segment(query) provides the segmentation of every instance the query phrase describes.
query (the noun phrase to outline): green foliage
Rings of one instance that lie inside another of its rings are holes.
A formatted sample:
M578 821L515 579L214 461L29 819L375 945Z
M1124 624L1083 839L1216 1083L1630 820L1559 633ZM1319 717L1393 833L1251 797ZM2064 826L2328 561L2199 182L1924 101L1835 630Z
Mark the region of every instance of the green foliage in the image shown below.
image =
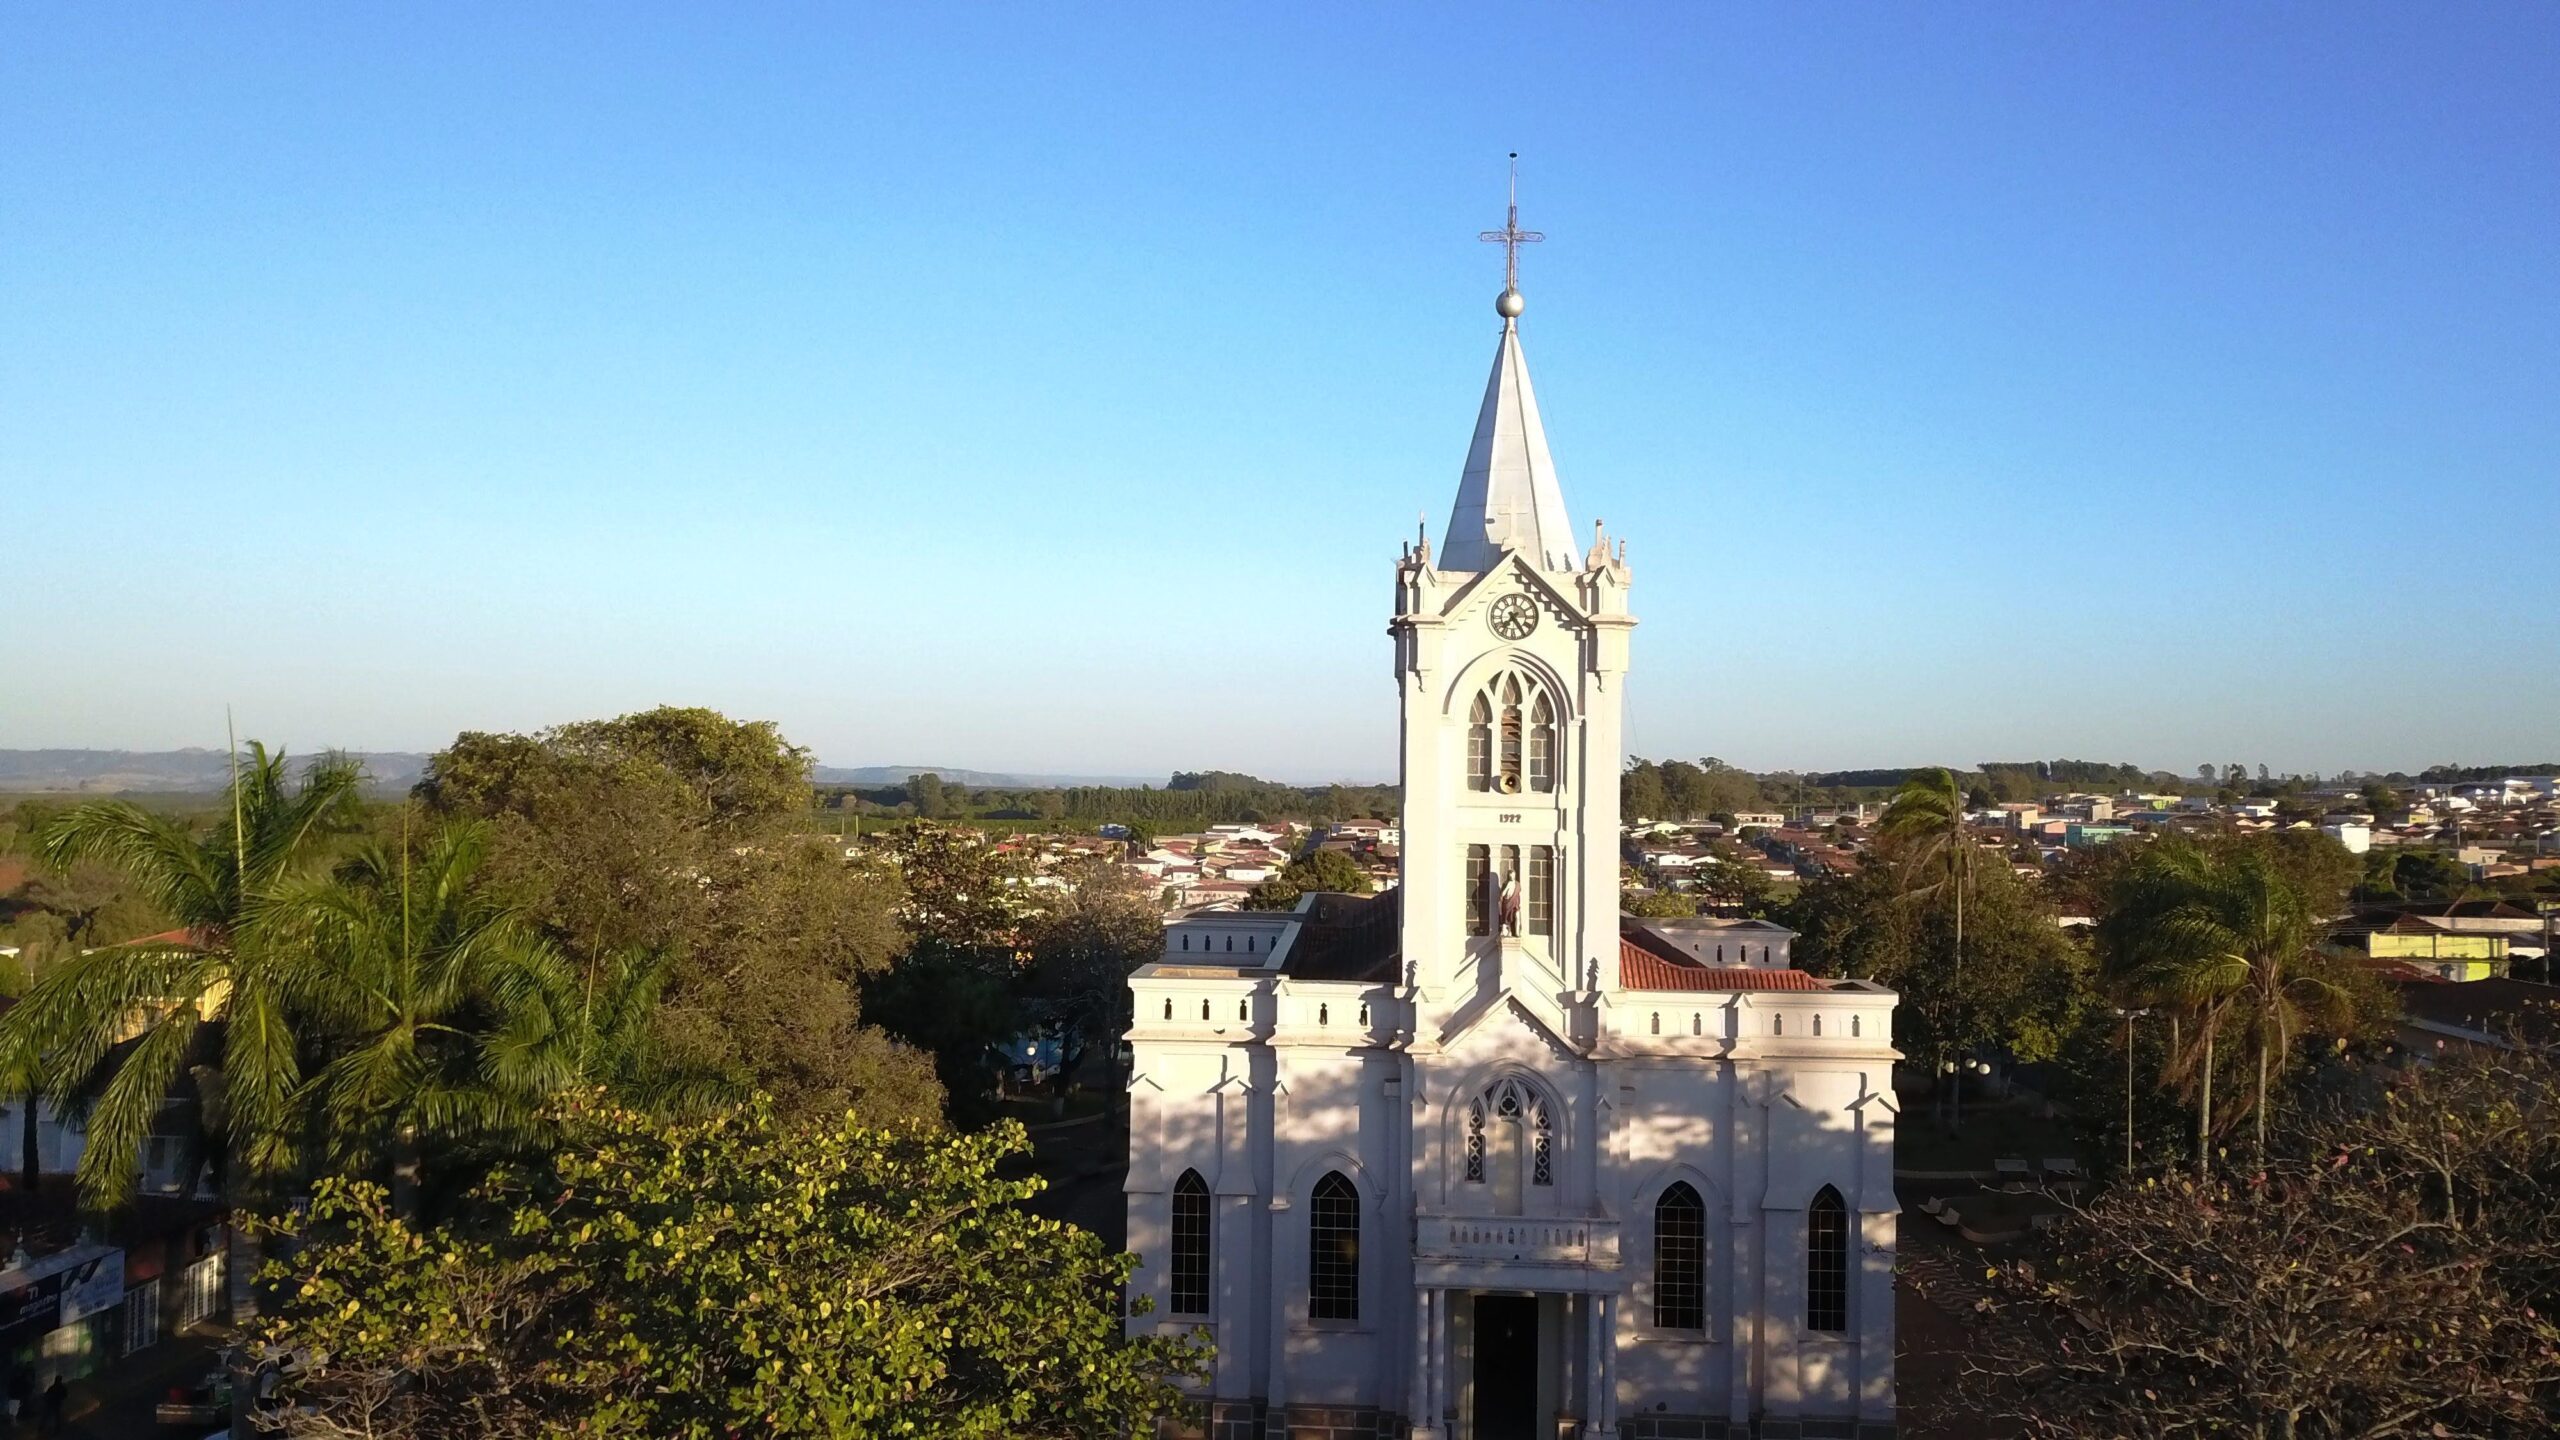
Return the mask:
M787 744L771 722L736 722L707 709L663 707L609 720L578 722L527 736L464 732L451 747L432 758L417 788L420 798L438 811L463 814L534 813L551 807L565 789L574 797L592 793L600 782L679 795L678 806L694 825L735 833L756 833L778 818L795 817L810 808L807 752Z
M828 786L819 793L823 804L860 803L867 814L875 810L955 822L1032 820L1089 832L1111 822L1144 829L1148 836L1220 823L1394 815L1399 800L1396 786L1291 787L1231 772L1177 773L1168 786L979 787L968 791L942 779L938 814L923 808L914 780L902 785L861 788Z
M1089 1045L1106 1045L1126 1029L1130 1019L1129 973L1140 964L1155 959L1163 943L1161 913L1143 877L1125 867L1103 861L1086 861L1063 868L1051 902L1030 928L1032 967L1026 988L1045 1025L1065 1040L1070 1062Z
M2241 1041L2254 1060L2254 1083L2249 1092L2258 1146L2263 1149L2270 1105L2297 1043L2305 1033L2350 1034L2358 1009L2350 979L2315 955L2319 924L2300 887L2335 868L2326 857L2247 843L2204 844L2171 834L2153 841L2115 880L2099 920L2098 939L2110 988L2135 1003L2168 1009L2181 1017L2185 1041L2171 1056L2171 1081L2197 1096L2197 1156L2207 1156L2216 1127L2213 1110L2219 1043L2228 1031Z
M1355 861L1338 851L1319 849L1286 865L1278 875L1252 888L1242 907L1253 910L1287 910L1294 906L1301 895L1312 892L1366 895L1375 889L1369 876Z
M316 977L314 956L263 924L278 897L324 861L330 839L355 813L358 772L343 761L322 759L294 781L284 756L251 742L224 817L207 833L120 800L84 805L55 818L40 839L45 860L59 869L89 861L113 867L147 900L190 931L189 943L116 946L61 956L0 1021L0 1066L44 1074L48 1094L93 1097L77 1183L88 1204L107 1209L127 1201L137 1181L133 1161L181 1072L200 1060L197 1029L218 1005L224 1013L218 1089L228 1183L236 1187L285 1174L297 1156L296 1098L303 1076L291 1002ZM107 1057L130 1039L136 1042L111 1066Z
M906 786L909 802L918 816L930 819L943 818L951 813L950 797L945 794L945 787L939 775L932 772L924 772L911 777Z
M1739 910L1745 915L1760 916L1769 912L1777 885L1761 867L1744 860L1717 858L1698 868L1695 879L1698 891L1719 906Z
M2371 850L2365 855L2362 878L2355 883L2352 893L2355 900L2390 903L2406 901L2440 903L2463 898L2475 888L2469 870L2444 851L2429 848L2403 846Z
M997 1077L989 1045L1021 1032L1025 1023L1009 965L997 965L981 953L929 943L918 945L888 970L867 980L862 994L866 1013L905 1044L929 1057L952 1124L968 1128L981 1124L997 1113L994 1091Z
M1760 808L1764 798L1757 778L1713 756L1696 762L1635 760L1629 763L1621 778L1622 813L1630 817L1689 819L1716 813Z
M1123 1338L1117 1298L1133 1264L1086 1233L1021 1209L1042 1181L1004 1179L1004 1167L1027 1148L1017 1125L969 1137L839 1123L788 1127L762 1106L678 1124L607 1106L564 1117L571 1141L540 1171L492 1180L467 1223L417 1231L393 1217L374 1187L333 1181L320 1187L300 1248L276 1277L290 1303L254 1337L261 1353L305 1356L308 1367L286 1384L285 1434L307 1440L502 1440L576 1436L948 1437L952 1440L1071 1440L1126 1435L1178 1403L1172 1380L1202 1371L1207 1349L1185 1338Z
M983 832L960 826L919 823L878 836L874 849L888 861L902 884L897 917L919 943L984 955L989 964L1009 969L1040 906L1029 885L1034 870L1027 852L993 842Z
M1695 897L1669 890L1636 890L1622 893L1620 913L1645 918L1694 918L1699 912Z
M667 1072L723 1078L732 1094L763 1090L789 1115L833 1114L854 1103L879 1119L936 1115L943 1099L928 1060L862 1022L859 984L891 963L906 943L896 915L903 895L894 872L845 862L840 851L796 835L808 815L807 757L767 723L734 722L707 710L669 708L521 736L468 733L432 760L417 793L437 816L486 821L491 828L490 872L589 984L658 955L666 963L649 1023Z
M279 939L306 948L315 964L289 1005L306 1050L326 1058L297 1095L329 1160L354 1173L390 1173L397 1194L410 1193L428 1162L468 1167L491 1146L523 1141L545 1097L591 1078L591 1032L559 1008L579 1003L578 988L562 958L484 880L487 827L453 823L396 849L369 845L325 878L315 877L277 896Z
M2055 925L2050 907L2034 889L1999 865L1982 868L1968 896L1961 962L1955 944L1953 890L1915 886L1900 867L1886 860L1851 875L1827 875L1808 882L1778 916L1800 935L1795 951L1800 967L1817 974L1877 980L1902 994L1896 1013L1897 1042L1909 1053L1936 1057L1991 1050L2025 1063L2053 1059L2079 1032L2094 998L2089 957Z

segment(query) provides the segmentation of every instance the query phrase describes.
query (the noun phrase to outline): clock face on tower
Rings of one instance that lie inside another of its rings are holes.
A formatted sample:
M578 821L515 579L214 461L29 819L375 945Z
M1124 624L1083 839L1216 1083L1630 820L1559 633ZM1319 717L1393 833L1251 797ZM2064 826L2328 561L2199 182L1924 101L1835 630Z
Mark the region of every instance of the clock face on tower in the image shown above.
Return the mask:
M1497 635L1507 640L1518 641L1530 635L1538 623L1538 610L1534 602L1525 595L1509 594L1495 600L1489 610L1489 625Z

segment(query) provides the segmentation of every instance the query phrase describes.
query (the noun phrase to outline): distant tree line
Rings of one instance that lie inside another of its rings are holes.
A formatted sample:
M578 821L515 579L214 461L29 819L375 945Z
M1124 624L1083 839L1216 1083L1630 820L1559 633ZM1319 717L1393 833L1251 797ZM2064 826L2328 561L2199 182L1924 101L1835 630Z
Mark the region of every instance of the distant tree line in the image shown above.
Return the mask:
M822 809L921 819L1033 821L1089 830L1104 824L1136 824L1158 833L1215 824L1288 820L1323 821L1395 815L1399 801L1398 787L1390 785L1295 787L1233 772L1175 772L1166 787L1080 786L1057 788L967 787L924 771L900 786L818 786L815 800Z

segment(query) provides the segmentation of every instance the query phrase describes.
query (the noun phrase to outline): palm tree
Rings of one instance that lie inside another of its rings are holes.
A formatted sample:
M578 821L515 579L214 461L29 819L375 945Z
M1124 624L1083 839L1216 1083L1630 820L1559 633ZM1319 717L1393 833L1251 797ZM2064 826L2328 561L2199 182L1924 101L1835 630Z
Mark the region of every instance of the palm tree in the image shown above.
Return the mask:
M1927 767L1908 775L1876 827L1881 845L1900 863L1906 898L1918 899L1946 895L1953 901L1953 962L1949 989L1953 991L1963 969L1965 903L1972 888L1979 849L1968 834L1964 796L1955 776L1944 767ZM1961 1124L1961 1067L1952 1072L1950 1129ZM1946 1046L1942 1038L1939 1068L1945 1072ZM1951 1007L1958 997L1951 993L1947 998Z
M238 1208L292 1166L294 1098L301 1078L287 999L305 982L311 957L291 946L270 943L261 925L279 888L318 865L333 830L354 816L359 774L353 763L333 756L308 765L297 786L282 755L251 741L235 769L227 822L205 833L123 801L77 806L46 829L39 844L46 860L57 867L91 859L110 865L180 925L180 939L106 947L63 958L0 1021L0 1066L38 1066L56 1102L90 1095L87 1140L76 1177L85 1204L110 1209L129 1200L137 1182L137 1156L208 1020L222 1018L218 1069L220 1168L226 1197ZM251 1314L250 1267L235 1254L231 1274L235 1314ZM102 1074L111 1051L119 1061Z
M2210 1153L2216 1041L2227 1024L2238 1023L2255 1053L2254 1148L2263 1159L2272 1074L2289 1059L2295 1040L2310 1020L2343 1007L2346 993L2310 965L2318 926L2302 896L2258 850L2209 849L2172 836L2149 848L2129 873L2105 924L2122 979L2138 998L2178 1007L2197 1021L2195 1042L2171 1055L2173 1079L2193 1084L2198 1094L2197 1166L2201 1172Z
M544 1098L576 1078L580 1030L560 1023L549 1008L565 986L563 962L522 915L485 880L489 830L473 822L443 826L412 847L405 823L398 847L368 846L324 878L316 876L281 895L274 924L295 934L317 959L291 1000L329 1058L301 1088L310 1128L339 1163L355 1170L388 1168L395 1204L413 1214L422 1154L522 1135Z

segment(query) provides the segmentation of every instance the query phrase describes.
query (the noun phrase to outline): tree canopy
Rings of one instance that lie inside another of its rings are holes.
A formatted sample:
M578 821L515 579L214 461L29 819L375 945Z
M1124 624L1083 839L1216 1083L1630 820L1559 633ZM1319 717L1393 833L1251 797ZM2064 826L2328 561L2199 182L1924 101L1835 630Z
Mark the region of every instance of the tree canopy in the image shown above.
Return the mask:
M2369 1070L2277 1124L2265 1163L2198 1179L2162 1172L2117 1182L2085 1204L2063 1202L2069 1218L2025 1259L1997 1265L1988 1295L1943 1295L1979 1315L1956 1408L1970 1425L1997 1418L2032 1440L2314 1440L2434 1440L2438 1437L2547 1434L2560 1424L2560 1216L2547 1201L2560 1182L2560 1070L2539 1051L2465 1046L2422 1068Z
M1339 851L1318 849L1286 865L1278 875L1255 886L1244 901L1244 909L1283 910L1293 907L1301 895L1312 892L1367 895L1375 888L1367 873L1354 861Z
M853 1103L880 1120L937 1115L942 1098L928 1059L862 1022L859 983L893 962L907 942L897 916L904 892L894 871L847 863L839 847L796 833L808 814L807 757L766 722L739 722L699 709L664 709L525 735L466 734L432 760L416 792L436 816L482 820L492 828L490 869L585 976L603 975L632 951L667 956L669 965L652 1023L672 1065L727 1076L734 1093L763 1090L788 1114L832 1114Z
M1199 1371L1206 1348L1171 1338L1123 1339L1118 1299L1132 1260L1109 1254L1095 1236L1022 1209L1042 1181L1004 1179L1003 1167L1026 1148L1018 1125L972 1135L868 1127L851 1120L790 1126L760 1104L702 1120L670 1121L598 1103L562 1115L568 1142L542 1165L493 1177L462 1221L420 1230L395 1217L377 1187L335 1180L321 1185L290 1262L275 1269L287 1305L254 1335L255 1352L304 1362L285 1382L278 1424L295 1440L499 1440L581 1436L949 1437L953 1440L1072 1440L1127 1434L1177 1403L1172 1380Z

